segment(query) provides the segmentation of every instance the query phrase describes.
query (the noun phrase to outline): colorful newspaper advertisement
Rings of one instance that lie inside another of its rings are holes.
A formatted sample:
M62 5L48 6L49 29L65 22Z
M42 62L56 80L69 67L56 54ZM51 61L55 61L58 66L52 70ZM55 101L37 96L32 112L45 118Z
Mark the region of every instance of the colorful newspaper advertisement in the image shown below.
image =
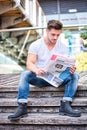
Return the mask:
M52 55L51 59L50 60L50 61L46 67L46 74L44 74L40 76L39 77L45 80L53 86L56 87L60 86L65 79L70 75L70 71L69 73L70 69L70 67L74 66L76 61L75 60L75 59L70 57L69 55L69 57L60 55Z

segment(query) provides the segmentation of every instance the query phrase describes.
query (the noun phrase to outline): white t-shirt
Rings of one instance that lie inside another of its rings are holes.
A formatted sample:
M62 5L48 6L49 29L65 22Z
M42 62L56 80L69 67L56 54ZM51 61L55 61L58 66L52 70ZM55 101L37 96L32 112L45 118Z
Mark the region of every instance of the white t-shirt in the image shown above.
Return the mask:
M41 38L31 44L29 48L28 53L34 54L38 56L37 63L36 61L36 66L40 68L45 68L50 59L53 54L68 55L68 48L58 39L57 43L56 44L52 50L49 50L44 42L44 38Z

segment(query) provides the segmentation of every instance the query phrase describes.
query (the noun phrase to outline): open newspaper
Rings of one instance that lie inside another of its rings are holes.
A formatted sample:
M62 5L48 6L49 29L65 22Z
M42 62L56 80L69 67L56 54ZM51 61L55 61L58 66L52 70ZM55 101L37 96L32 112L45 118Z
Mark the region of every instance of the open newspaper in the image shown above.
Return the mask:
M52 56L47 66L46 67L46 74L44 74L40 76L39 77L45 80L53 86L56 87L60 86L65 79L70 75L70 71L69 73L70 69L70 67L74 66L76 61L75 59L70 57L59 55L52 55Z

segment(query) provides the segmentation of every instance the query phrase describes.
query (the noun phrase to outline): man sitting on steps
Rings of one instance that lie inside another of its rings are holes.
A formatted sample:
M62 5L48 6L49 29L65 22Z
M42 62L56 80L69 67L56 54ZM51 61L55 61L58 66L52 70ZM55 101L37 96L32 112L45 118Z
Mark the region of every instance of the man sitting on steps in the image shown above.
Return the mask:
M66 46L59 40L59 37L61 33L62 29L62 24L60 21L54 20L50 20L47 25L46 34L47 35L34 42L30 45L28 53L27 62L27 71L22 72L19 83L18 90L18 107L16 111L13 115L9 115L8 118L8 119L13 120L17 120L27 115L27 111L28 95L30 91L29 84L31 84L37 86L49 86L50 84L44 80L36 76L39 75L46 73L46 72L44 69L47 64L48 61L53 54L69 55L68 54L68 50ZM77 73L75 72L76 68L74 65L70 70L70 75L64 80L63 84L65 88L65 90L63 98L60 103L59 114L64 115L75 117L77 117L81 116L81 113L78 111L73 110L71 106L71 103L75 95L77 90L77 86L79 77Z

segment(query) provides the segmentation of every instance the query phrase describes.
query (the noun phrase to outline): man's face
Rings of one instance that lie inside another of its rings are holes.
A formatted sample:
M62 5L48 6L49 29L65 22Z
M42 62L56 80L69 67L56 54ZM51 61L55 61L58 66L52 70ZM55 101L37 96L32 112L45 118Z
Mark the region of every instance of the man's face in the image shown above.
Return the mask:
M47 38L50 43L54 44L58 41L57 40L61 33L61 30L52 29L50 30L47 29Z

